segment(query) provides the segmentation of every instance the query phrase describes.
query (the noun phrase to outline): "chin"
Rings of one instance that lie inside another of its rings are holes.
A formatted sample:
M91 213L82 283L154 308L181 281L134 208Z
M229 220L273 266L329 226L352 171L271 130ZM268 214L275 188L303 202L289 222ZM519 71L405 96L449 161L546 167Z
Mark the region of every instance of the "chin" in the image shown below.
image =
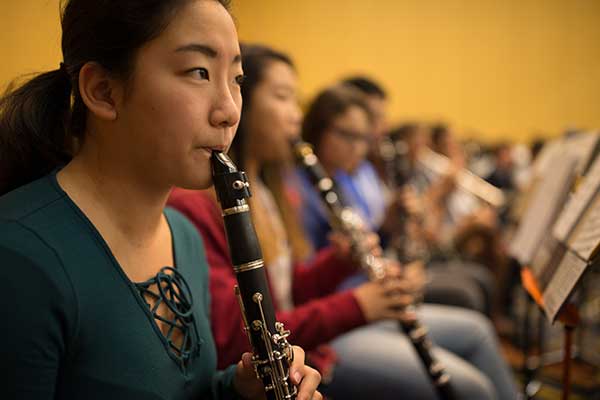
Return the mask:
M212 185L212 177L209 168L199 168L195 169L196 173L189 173L184 176L180 176L180 179L176 182L175 186L186 189L191 190L202 190L210 188Z

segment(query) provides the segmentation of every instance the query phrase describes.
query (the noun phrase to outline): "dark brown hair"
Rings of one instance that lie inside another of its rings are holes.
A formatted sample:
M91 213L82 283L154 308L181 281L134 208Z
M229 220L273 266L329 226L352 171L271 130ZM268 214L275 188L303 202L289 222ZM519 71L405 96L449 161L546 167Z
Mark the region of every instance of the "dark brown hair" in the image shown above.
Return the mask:
M358 89L345 85L337 85L328 88L319 93L310 105L304 119L302 133L304 140L313 145L317 153L323 135L330 127L333 120L343 114L352 106L356 106L365 111L369 119L372 121L372 115L363 95Z
M246 126L247 116L252 105L252 96L256 88L264 79L265 72L270 64L274 62L282 62L294 69L294 63L286 54L265 46L257 44L251 44L241 43L241 50L245 78L241 90L243 101L243 109L240 123L231 146L231 150L236 161L237 167L243 170L245 161L244 156L248 139L248 135Z
M355 77L350 77L343 80L342 84L350 86L356 88L364 94L368 96L375 96L381 99L387 99L387 94L382 86L373 80L364 76L353 76Z
M258 85L262 82L269 66L274 62L281 62L294 69L294 64L286 54L265 46L256 44L242 44L241 49L245 78L242 87L243 108L241 120L230 151L239 169L245 169L245 165L248 141L252 139L247 128L246 118L251 111L253 94ZM262 165L260 173L262 180L269 190L275 201L280 213L294 260L304 260L312 251L299 221L297 211L290 202L286 192L285 182L283 181L281 165ZM274 230L272 216L261 215L260 211L265 212L265 207L253 207L255 227L263 249L263 257L267 265L279 257L283 249L279 248L281 241ZM256 196L250 199L254 203L260 200Z

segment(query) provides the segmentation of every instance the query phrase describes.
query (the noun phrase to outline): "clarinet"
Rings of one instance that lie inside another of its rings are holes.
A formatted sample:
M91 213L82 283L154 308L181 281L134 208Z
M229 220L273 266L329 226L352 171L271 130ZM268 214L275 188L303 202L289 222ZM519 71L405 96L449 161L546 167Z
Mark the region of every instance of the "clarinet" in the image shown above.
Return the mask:
M343 232L350 238L353 250L361 268L367 272L371 280L385 280L385 263L382 258L374 256L372 251L364 246L367 230L364 221L350 208L343 205L336 189L335 183L327 174L314 153L310 144L302 141L295 141L293 145L296 158L308 175L310 180L318 190L327 208L332 219L332 224ZM420 324L419 320L415 319L411 321L399 321L400 327L410 340L427 372L440 398L446 400L456 400L456 396L451 386L450 377L441 363L432 355L431 350L432 345L427 336L427 328ZM407 310L414 309L411 305Z
M408 158L408 146L406 142L394 136L389 137L387 136L383 138L379 148L379 152L384 162L386 179L389 186L393 189L398 189L408 183L410 176L411 167Z
M211 159L213 180L217 197L222 209L227 240L237 281L235 293L241 307L245 331L253 350L252 362L258 378L263 382L267 400L297 399L297 389L289 379L289 369L293 356L293 350L287 339L290 333L283 325L275 320L275 313L264 267L261 250L251 217L250 210L247 200L251 195L247 178L243 171L239 171L229 157L221 152L213 151Z
M412 168L408 159L408 146L406 142L393 133L383 138L379 146L379 153L383 162L386 181L390 189L395 193L406 185L410 185L410 181L412 173ZM421 229L423 224L423 220L410 215L406 210L399 210L397 229L392 237L391 244L399 260L403 262L410 262L419 259L425 262L430 258L428 246L422 238L409 237L405 227L407 222L411 221L418 224Z

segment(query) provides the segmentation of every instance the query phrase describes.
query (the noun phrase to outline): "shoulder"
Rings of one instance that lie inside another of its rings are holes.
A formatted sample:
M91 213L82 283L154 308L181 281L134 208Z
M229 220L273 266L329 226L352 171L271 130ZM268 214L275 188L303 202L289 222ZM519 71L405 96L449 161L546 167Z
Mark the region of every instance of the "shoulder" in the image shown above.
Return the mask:
M0 280L3 284L0 294L0 320L7 324L0 334L0 351L4 365L12 365L19 374L9 381L8 392L11 393L11 385L24 383L25 376L35 376L40 379L37 385L51 385L64 357L74 351L80 322L79 302L71 279L54 249L49 245L33 230L16 221L0 220Z
M57 188L53 181L52 175L48 175L3 195L0 198L0 219L9 220L22 220L42 212L48 207L64 198L65 194Z
M217 203L216 196L213 190L190 190L178 188L174 188L169 198L168 203L171 206L184 205L198 209L209 207L217 207Z
M205 240L211 236L219 236L223 229L223 221L221 215L221 211L218 205L214 191L210 190L198 191L175 189L170 197L168 201L168 206L172 207L188 218Z
M373 175L377 174L374 166L371 161L367 160L363 160L363 161L360 165L357 170L357 174Z
M78 319L78 298L71 278L54 248L47 243L33 230L16 221L0 220L0 280L3 284L3 289L0 293L0 300L3 310L0 314L0 319L5 320L19 321L20 329L27 331L36 330L41 335L48 333L47 330L56 328L61 320L64 324L65 334L74 338Z
M360 182L367 182L380 184L381 180L376 171L375 168L371 162L367 160L364 160L352 176L353 180Z
M168 201L168 206L176 209L190 219L196 225L198 221L221 217L215 194L213 190L187 190L176 188L171 194Z
M0 219L0 268L0 275L3 279L15 280L24 279L29 282L34 279L45 280L54 288L67 293L72 293L72 285L61 260L55 249L49 244L44 239L37 231L19 221Z
M177 244L186 248L192 248L196 246L200 246L203 247L202 240L196 229L186 216L176 209L168 206L165 210L165 214Z
M78 233L73 231L73 211L66 201L66 195L58 186L53 174L46 176L14 190L0 197L0 260L5 260L8 253L13 262L35 265L38 273L43 274L53 281L63 281L61 285L70 285L60 253L66 249L59 244L64 243Z
M0 268L6 274L8 264L4 262L7 258L14 262L33 265L37 265L40 273L46 273L52 277L60 268L60 260L54 248L45 240L44 227L52 224L57 216L54 207L64 196L54 188L50 176L46 176L12 191L0 197L0 259L4 268Z
M193 290L197 290L200 293L207 292L206 286L208 283L208 264L206 260L206 248L202 238L192 223L185 216L175 209L168 207L165 210L165 214L172 232L174 249L177 268L184 274L188 283L192 285ZM196 286L201 284L202 288Z

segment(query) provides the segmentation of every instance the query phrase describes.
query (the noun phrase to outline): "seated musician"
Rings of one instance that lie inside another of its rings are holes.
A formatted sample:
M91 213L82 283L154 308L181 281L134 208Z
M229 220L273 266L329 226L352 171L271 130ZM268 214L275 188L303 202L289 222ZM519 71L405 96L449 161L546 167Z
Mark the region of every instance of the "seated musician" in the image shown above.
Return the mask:
M397 320L405 315L398 309L412 300L408 289L411 282L399 277L384 286L377 282L365 283L345 291L335 292L337 285L356 270L342 241L313 254L297 218L298 188L286 179L293 176L292 156L289 140L300 135L301 115L297 98L297 76L292 63L286 55L261 46L242 46L246 80L242 90L244 100L242 120L230 152L239 168L247 172L253 194L251 206L270 281L279 308L278 317L292 332L291 341L308 349L324 375L323 393L334 398L360 398L395 399L401 396L418 399L436 399L437 395L408 338L399 331ZM516 390L507 367L499 354L494 334L488 321L476 313L443 306L424 306L417 315L430 328L430 337L439 345L433 351L447 368L459 397L472 399L515 399ZM204 238L210 267L210 285L213 298L211 318L221 366L226 364L248 344L237 317L240 313L238 305L230 295L235 281L219 211L213 195L207 192L175 190L169 203L190 218ZM362 126L369 126L368 113L359 106L354 112ZM232 317L224 320L222 314Z
M208 270L203 246L197 231L180 213L164 207L173 185L202 189L211 186L210 154L213 148L228 147L240 119L242 66L235 26L224 1L116 0L66 0L61 18L63 63L58 69L38 75L0 98L0 322L0 366L1 398L5 400L128 399L264 399L265 392L252 367L250 354L237 353L224 371L216 371L216 351L209 323ZM316 389L320 381L318 372L304 365L303 351L297 347L290 371L292 382L299 385L299 399L323 399ZM233 316L221 314L216 317L227 320Z

